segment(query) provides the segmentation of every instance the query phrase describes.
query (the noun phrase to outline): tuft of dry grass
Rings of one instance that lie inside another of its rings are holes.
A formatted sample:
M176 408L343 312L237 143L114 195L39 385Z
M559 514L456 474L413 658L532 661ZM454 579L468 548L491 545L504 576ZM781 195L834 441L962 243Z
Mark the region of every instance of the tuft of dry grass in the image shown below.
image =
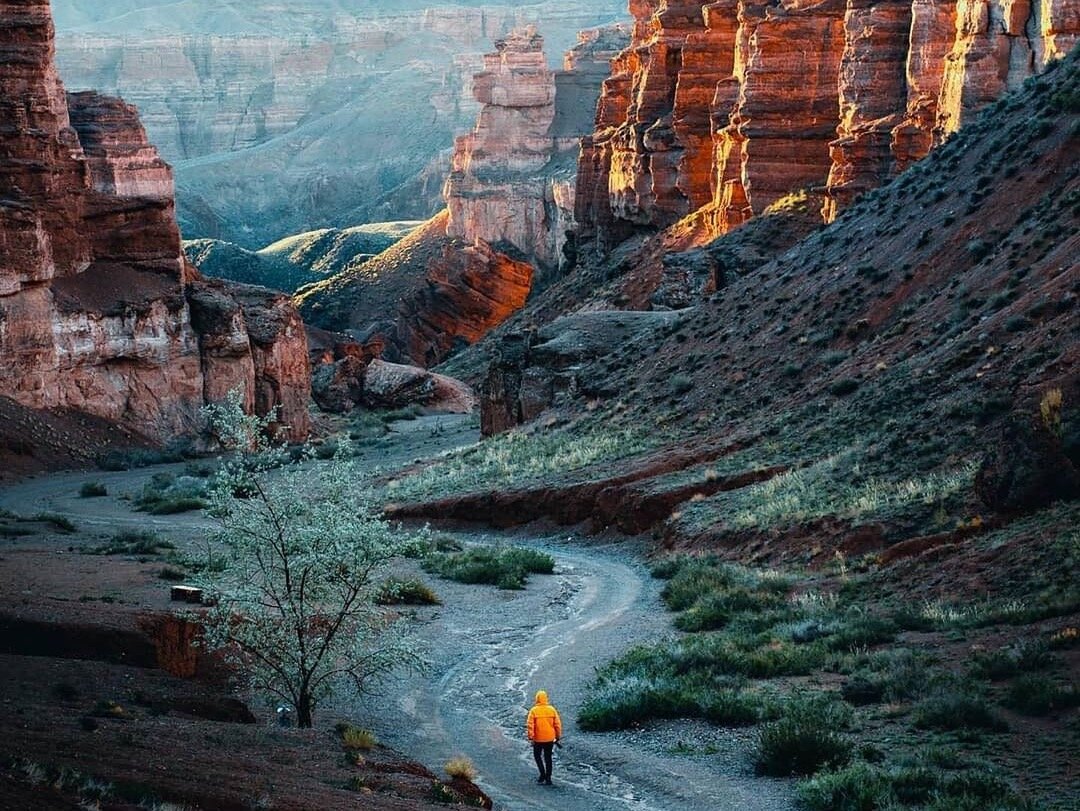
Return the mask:
M452 778L462 778L473 782L479 774L473 762L467 756L461 755L456 755L447 762L444 767L446 774Z

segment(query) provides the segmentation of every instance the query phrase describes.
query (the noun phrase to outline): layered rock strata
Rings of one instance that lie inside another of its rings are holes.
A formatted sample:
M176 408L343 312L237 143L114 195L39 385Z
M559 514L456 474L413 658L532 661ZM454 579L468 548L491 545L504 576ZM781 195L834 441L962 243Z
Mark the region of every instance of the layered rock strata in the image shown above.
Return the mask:
M795 191L805 188L819 195L826 222L856 195L887 180L947 138L971 113L1068 52L1080 34L1080 15L1069 2L1015 3L1002 0L908 0L877 4L864 0L630 0L635 22L632 44L614 60L598 106L595 132L584 142L578 176L576 215L584 236L604 251L635 232L661 230L690 214L703 223L707 239L726 232Z
M172 172L149 143L133 107L92 93L66 95L54 66L53 27L47 0L0 0L0 218L0 394L32 409L69 408L109 419L159 438L193 429L201 406L239 385L248 403L264 414L277 407L292 437L306 436L308 379L305 337L294 308L284 296L244 290L237 294L201 281L183 258L175 217Z

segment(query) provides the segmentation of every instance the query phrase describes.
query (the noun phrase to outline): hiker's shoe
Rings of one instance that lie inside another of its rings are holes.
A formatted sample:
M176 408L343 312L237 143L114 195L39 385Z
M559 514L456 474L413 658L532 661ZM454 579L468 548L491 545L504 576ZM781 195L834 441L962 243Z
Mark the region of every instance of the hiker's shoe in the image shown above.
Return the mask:
M537 781L538 784L545 784L546 780L545 776L540 776Z
M553 785L552 780L549 778L545 778L542 782L546 785Z

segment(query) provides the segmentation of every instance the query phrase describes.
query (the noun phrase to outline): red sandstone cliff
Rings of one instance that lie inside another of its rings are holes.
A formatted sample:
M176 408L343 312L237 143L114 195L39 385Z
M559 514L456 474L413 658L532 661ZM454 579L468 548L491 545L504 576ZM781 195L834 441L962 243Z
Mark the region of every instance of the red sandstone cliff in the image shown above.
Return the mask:
M707 238L724 233L796 190L808 189L819 194L827 222L854 196L887 180L957 130L964 117L1066 53L1080 36L1080 15L1067 0L1039 3L998 0L919 0L876 4L865 0L719 0L629 0L636 21L631 45L615 59L599 104L595 132L584 141L579 171L576 213L584 238L596 237L601 251L638 230L660 230L693 213Z
M0 0L0 43L4 50L0 77L0 394L32 409L71 408L121 423L160 438L194 428L199 407L238 385L261 414L277 406L293 438L307 435L307 342L295 310L283 295L228 292L199 280L183 259L175 216L172 173L147 140L134 107L90 92L66 96L54 66L53 28L48 0ZM223 302L211 318L203 300L214 294Z

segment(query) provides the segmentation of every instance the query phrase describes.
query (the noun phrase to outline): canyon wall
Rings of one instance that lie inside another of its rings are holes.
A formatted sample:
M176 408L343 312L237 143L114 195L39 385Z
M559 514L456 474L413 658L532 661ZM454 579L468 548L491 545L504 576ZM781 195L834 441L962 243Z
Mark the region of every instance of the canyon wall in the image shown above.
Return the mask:
M276 406L292 437L304 437L308 431L306 339L295 310L284 296L268 293L237 298L222 285L202 282L183 258L175 216L172 173L148 141L133 106L91 92L66 95L54 64L53 28L48 0L0 0L0 199L0 394L33 409L70 408L112 420L159 439L195 428L200 406L239 385L248 404L266 414ZM200 307L202 299L217 297L217 308Z
M884 4L862 0L630 0L635 22L632 44L615 59L598 107L595 131L583 144L575 210L585 240L594 239L601 252L636 232L661 230L692 214L706 239L726 232L795 191L805 189L819 196L826 222L852 198L898 173L956 131L968 115L1068 52L1080 35L1080 15L1068 0L1033 3L1002 0L914 0Z
M253 250L289 235L331 226L346 227L366 222L428 218L442 206L441 189L455 135L472 125L480 108L473 98L472 76L483 67L482 53L514 27L538 21L558 53L572 45L578 30L624 17L622 0L550 0L527 4L423 3L281 3L259 0L226 9L211 0L191 0L181 10L124 13L67 0L57 0L59 67L69 85L121 96L138 106L152 140L177 171L179 223L186 238L220 238Z

